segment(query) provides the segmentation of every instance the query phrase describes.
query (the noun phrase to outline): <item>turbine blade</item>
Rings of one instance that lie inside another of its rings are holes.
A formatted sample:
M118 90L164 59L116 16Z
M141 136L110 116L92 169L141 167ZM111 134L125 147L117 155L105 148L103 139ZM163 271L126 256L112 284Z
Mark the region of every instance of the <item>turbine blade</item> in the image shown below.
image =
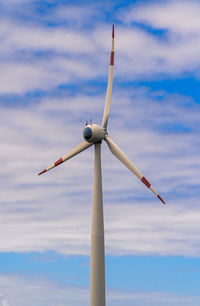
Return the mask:
M114 26L113 24L112 31L112 46L110 58L109 75L108 80L107 91L105 103L103 119L102 123L102 127L106 129L107 131L107 126L109 115L110 109L111 97L112 93L113 77L114 59Z
M109 136L106 136L105 139L107 143L109 148L113 155L119 159L128 169L132 172L148 187L159 199L164 205L165 203L164 201L160 196L148 181L143 175L136 167L128 158L113 141Z
M88 148L93 144L91 143L89 143L85 141L82 141L82 142L69 152L65 155L59 159L50 166L39 173L38 175L40 175L48 171L62 163L68 160L74 156L78 154Z

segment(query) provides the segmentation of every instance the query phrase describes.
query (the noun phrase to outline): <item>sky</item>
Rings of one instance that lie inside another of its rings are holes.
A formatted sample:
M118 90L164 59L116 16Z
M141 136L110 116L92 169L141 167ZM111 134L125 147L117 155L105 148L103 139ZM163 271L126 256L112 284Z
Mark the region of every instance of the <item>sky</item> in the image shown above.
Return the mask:
M93 176L93 147L42 176L36 176L40 171L47 167L82 141L82 131L87 119L101 125L106 92L111 44L112 23L115 23L115 60L113 90L108 130L110 136L152 184L165 201L165 206L126 168L110 152L105 142L102 146L102 160L106 262L106 290L107 306L155 306L200 305L200 207L199 203L200 185L200 23L200 2L195 0L186 1L120 0L112 1L0 0L0 157L1 161L0 182L1 189L0 206L0 306L89 306L91 208Z

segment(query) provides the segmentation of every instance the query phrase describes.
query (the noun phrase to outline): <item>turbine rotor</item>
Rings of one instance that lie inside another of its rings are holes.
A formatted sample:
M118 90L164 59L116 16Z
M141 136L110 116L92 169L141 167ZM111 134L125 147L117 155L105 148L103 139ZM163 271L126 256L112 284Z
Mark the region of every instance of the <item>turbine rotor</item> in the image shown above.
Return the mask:
M100 126L96 124L94 124L90 123L92 124L87 124L83 131L83 136L84 140L90 143L96 143L101 141L105 138L106 134L105 129Z

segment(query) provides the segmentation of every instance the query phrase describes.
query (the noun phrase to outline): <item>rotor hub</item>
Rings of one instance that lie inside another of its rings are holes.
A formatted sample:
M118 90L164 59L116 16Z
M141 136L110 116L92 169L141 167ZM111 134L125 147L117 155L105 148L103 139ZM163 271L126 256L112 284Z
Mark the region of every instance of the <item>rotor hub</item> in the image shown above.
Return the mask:
M106 134L105 129L104 130L101 126L94 124L87 124L83 131L83 138L88 142L92 143L99 142L104 139Z

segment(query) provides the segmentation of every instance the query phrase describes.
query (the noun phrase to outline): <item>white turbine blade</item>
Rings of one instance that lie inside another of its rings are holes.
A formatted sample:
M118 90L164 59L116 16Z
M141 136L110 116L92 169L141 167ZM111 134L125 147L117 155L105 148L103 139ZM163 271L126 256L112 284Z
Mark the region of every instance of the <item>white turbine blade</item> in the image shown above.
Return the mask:
M113 77L114 59L114 26L113 24L112 31L112 46L110 59L109 74L108 80L107 91L105 103L103 119L102 123L102 127L106 129L107 129L107 125L109 116L110 109L111 97L112 93Z
M94 144L90 143L89 143L85 141L82 141L82 142L69 152L65 155L59 159L50 166L39 173L38 175L40 175L48 171L62 163L68 160L74 156L78 154L88 148L92 145Z
M105 139L111 152L132 172L151 190L159 199L164 205L165 203L164 201L148 181L143 175L136 167L128 158L113 141L109 136L106 136Z

